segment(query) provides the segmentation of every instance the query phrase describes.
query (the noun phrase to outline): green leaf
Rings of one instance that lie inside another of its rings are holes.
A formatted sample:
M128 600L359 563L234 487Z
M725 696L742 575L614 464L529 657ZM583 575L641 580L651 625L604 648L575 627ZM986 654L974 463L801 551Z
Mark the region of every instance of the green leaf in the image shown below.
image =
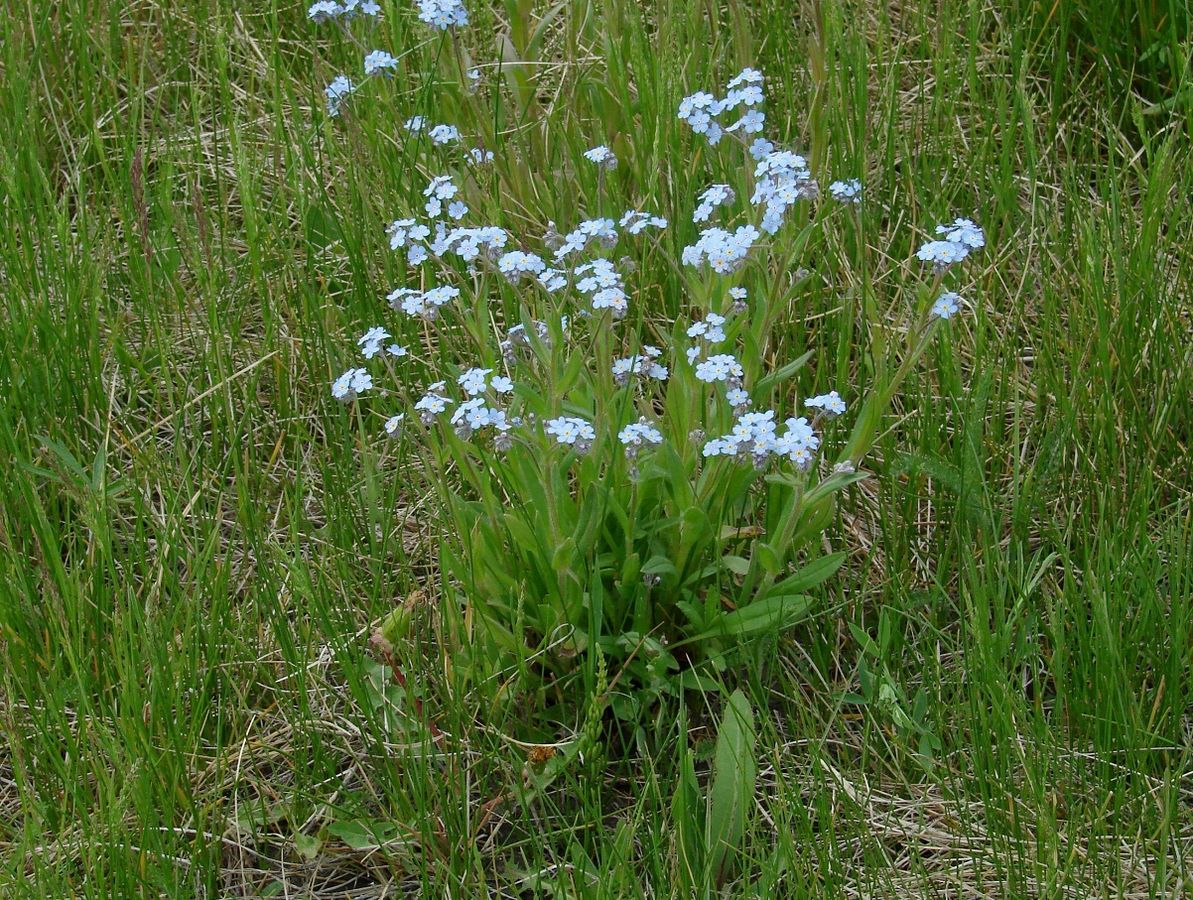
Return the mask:
M733 611L722 614L710 630L701 635L700 639L717 636L735 637L741 639L768 632L776 633L794 625L804 619L814 600L811 596L802 594L770 596Z
M822 583L832 576L842 565L846 557L846 553L838 552L820 558L806 565L794 574L772 586L767 592L765 596L802 593Z
M667 557L657 555L652 557L642 566L641 571L642 575L655 575L664 576L666 575L677 576L678 572L673 563Z
M759 380L753 394L757 396L764 394L771 389L791 377L802 368L813 355L813 351L809 351L802 356L778 369L768 376Z
M516 514L511 512L506 514L505 519L506 528L516 544L529 554L536 554L539 549L539 543L536 535L529 525Z
M848 627L864 653L868 653L876 659L881 659L881 652L877 643L872 639L868 633L855 623L849 622Z
M706 512L698 507L693 506L685 509L681 517L681 539L686 547L696 546L712 535L712 524Z
M554 19L567 5L570 0L561 0L540 17L527 45L527 56L531 59L536 59L541 45L545 37L549 32L549 26Z
M754 550L765 572L772 574L778 572L782 564L779 554L770 544L763 542L758 542L755 546Z
M701 884L704 867L704 812L699 806L699 789L691 752L686 743L686 728L681 733L679 771L671 806L671 813L680 883L686 888L685 894L695 897L697 887Z
M315 859L318 855L323 843L322 839L320 835L307 835L297 831L293 836L295 848L298 854L305 860L309 862Z
M748 573L750 565L749 560L739 556L733 555L726 555L722 557L722 563L724 567L735 574L743 576Z
M845 488L869 477L869 473L863 472L843 473L830 476L822 481L807 493L804 498L804 506L808 507Z
M706 835L707 869L719 883L723 882L752 817L754 807L753 798L756 781L756 762L754 757L756 736L753 713L745 695L739 689L730 696L718 733L713 764L713 778L707 802Z
M353 821L331 823L327 827L328 834L337 838L355 851L377 849L397 836L397 828L393 824L372 821L352 820Z
M695 691L708 694L714 694L722 690L721 683L709 676L701 674L690 668L680 673L673 679L675 684L683 690Z
M569 569L576 553L576 541L571 537L567 537L556 549L552 558L552 568L558 572L562 572Z

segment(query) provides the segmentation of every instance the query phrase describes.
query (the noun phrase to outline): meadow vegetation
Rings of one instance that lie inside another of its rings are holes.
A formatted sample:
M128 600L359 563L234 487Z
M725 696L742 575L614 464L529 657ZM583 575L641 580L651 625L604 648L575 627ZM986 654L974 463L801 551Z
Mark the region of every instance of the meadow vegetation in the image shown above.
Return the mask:
M1189 11L1177 0L971 2L816 0L465 0L468 22L443 31L421 20L415 0L389 0L346 23L293 3L17 2L0 25L0 203L0 462L0 895L126 897L1184 896L1193 873L1193 201ZM694 93L723 96L755 84L765 118L765 132L710 144ZM984 240L939 271L916 254L960 216L975 221ZM765 176L796 190L772 235L752 198ZM724 440L746 410L775 409L776 432L751 419L753 455ZM486 235L437 235L434 222L501 228L509 242L485 257ZM803 160L778 162L750 143L761 135Z

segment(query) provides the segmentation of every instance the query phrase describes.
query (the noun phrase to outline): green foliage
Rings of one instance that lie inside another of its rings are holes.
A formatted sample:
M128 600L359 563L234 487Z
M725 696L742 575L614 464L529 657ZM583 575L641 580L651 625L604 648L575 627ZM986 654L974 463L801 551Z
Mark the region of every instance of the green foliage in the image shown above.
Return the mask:
M823 154L829 173L863 178L879 212L808 236L804 277L778 272L771 367L812 354L774 399L846 382L865 393L899 343L909 245L951 211L974 211L992 238L973 280L974 313L923 352L875 436L873 478L838 493L828 527L778 574L770 594L814 597L808 617L780 640L753 641L734 668L755 720L753 811L718 897L1175 896L1187 890L1191 848L1189 711L1193 706L1193 528L1188 481L1193 416L1188 297L1193 283L1190 130L1178 79L1135 94L1103 76L1107 65L1055 29L1077 5L1042 3L1039 32L1007 3L596 0L556 6L473 2L464 50L505 93L493 120L451 93L457 61L418 27L406 3L387 3L377 42L410 50L389 92L365 93L339 128L324 127L320 84L359 66L361 49L339 31L311 29L301 4L15 2L0 21L0 209L0 467L0 897L45 898L404 895L435 897L688 897L707 886L704 820L724 694L708 692L642 709L611 658L603 691L594 650L564 703L549 680L522 705L459 690L445 625L453 606L438 594L441 509L416 475L425 461L379 435L382 409L345 413L327 394L399 273L377 224L413 203L427 176L397 144L392 111L422 111L516 148L477 210L526 216L526 234L575 217L573 184L595 197L578 154L600 138L624 160L607 185L676 213L717 174L674 124L675 103L688 86L717 84L749 62L766 71L785 139ZM655 332L667 333L694 305L661 251L640 304ZM1091 4L1125 42L1134 4ZM728 541L724 580L748 574L746 539ZM508 31L520 64L496 71L498 37ZM411 359L411 383L426 383L439 358ZM842 551L848 562L817 584L816 567ZM389 663L367 641L379 629L393 642ZM924 764L919 725L941 744Z

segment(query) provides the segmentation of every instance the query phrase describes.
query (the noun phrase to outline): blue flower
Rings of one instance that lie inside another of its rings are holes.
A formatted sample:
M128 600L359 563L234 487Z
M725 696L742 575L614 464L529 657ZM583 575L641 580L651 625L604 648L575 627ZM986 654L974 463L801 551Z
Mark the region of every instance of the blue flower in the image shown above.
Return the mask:
M337 75L328 85L325 90L328 116L335 117L339 115L341 106L357 88L346 75Z
M468 16L466 8L460 0L418 0L420 20L429 25L440 30L446 30L454 26L466 26L468 22Z
M664 229L668 227L667 219L636 210L632 210L625 212L618 225L632 235L638 235L649 227Z
M751 247L760 236L758 230L751 225L744 225L739 227L732 233L719 228L705 229L696 244L686 247L681 255L685 265L698 266L705 262L718 274L730 274L742 266Z
M962 261L969 255L969 248L964 244L946 240L935 240L924 243L918 250L916 255L921 261L931 263L936 271L942 271L952 265Z
M716 207L733 203L736 197L735 192L728 184L713 184L696 198L700 201L693 213L693 222L698 223L707 221Z
M338 3L328 0L319 0L308 7L308 18L316 23L320 23L335 18L341 14L342 10Z
M357 340L365 359L371 359L381 352L381 347L383 342L390 337L389 332L381 326L376 326L371 328L362 336Z
M856 179L846 181L834 181L829 186L829 192L833 199L843 203L857 204L861 202L862 183Z
M387 52L382 50L373 50L364 57L364 70L366 75L372 75L379 72L383 74L391 74L386 70L391 70L396 68L398 64L397 59Z
M417 223L413 218L395 220L387 229L387 234L390 239L390 247L395 250L407 246L411 246L417 241L421 242L430 235L430 229L425 225Z
M966 218L956 218L952 224L936 226L936 234L944 235L946 240L963 245L972 250L982 249L985 245L985 238L982 229L971 220Z
M812 409L819 409L823 415L832 418L842 414L846 411L846 404L835 390L827 394L814 396L805 400L805 406Z
M601 145L588 150L583 154L586 159L595 164L602 170L609 171L615 169L617 165L617 158L607 146Z
M548 435L554 436L558 444L573 446L582 451L595 439L595 432L592 425L582 418L574 417L559 417L547 421L545 430Z
M698 380L708 383L723 382L734 383L743 376L743 369L734 356L727 354L720 354L710 357L696 365L695 374Z
M644 420L639 421L628 425L619 432L618 438L621 443L628 447L637 447L646 444L660 444L663 440L663 436L660 431Z
M433 144L442 145L460 141L460 134L456 126L447 124L440 124L431 128L428 134Z
M947 320L960 311L960 307L961 297L955 292L944 292L934 302L930 312L931 317Z
M788 209L799 200L816 198L819 192L817 183L811 175L805 158L789 151L780 150L769 154L759 162L755 169L756 186L751 202L756 205L765 205L765 210L761 225L762 229L771 235L781 227Z
M466 371L457 378L457 384L470 396L475 396L484 392L487 385L487 376L492 373L492 369L473 368Z
M371 375L364 368L350 368L332 383L332 393L333 397L344 402L349 402L362 393L373 387Z

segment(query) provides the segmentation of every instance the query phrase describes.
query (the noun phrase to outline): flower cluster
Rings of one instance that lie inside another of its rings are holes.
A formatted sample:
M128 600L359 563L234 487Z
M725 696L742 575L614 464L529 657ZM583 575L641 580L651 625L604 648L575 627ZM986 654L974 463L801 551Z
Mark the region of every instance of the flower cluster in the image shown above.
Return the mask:
M710 144L716 145L725 133L741 136L760 133L764 128L765 116L760 108L764 101L762 73L747 67L728 83L726 97L718 98L706 92L698 92L683 99L678 110L679 119L689 125L695 133L704 135ZM724 127L717 119L724 113L741 109L742 113L736 122Z
M462 27L468 25L468 15L465 7L461 0L418 0L419 14L419 19L428 25L440 30L446 30L454 26Z
M583 418L575 417L558 417L547 421L545 431L547 435L553 436L558 444L571 446L579 452L586 452L591 446L596 436L593 426Z
M669 369L657 362L662 353L660 348L651 345L647 345L642 348L642 354L637 354L616 360L612 365L612 373L617 384L623 386L628 383L631 375L637 375L645 379L653 379L665 382L669 375Z
M448 285L443 285L424 292L415 289L401 288L392 291L387 297L391 307L413 317L420 317L429 321L437 318L439 309L459 296L460 292L458 288Z
M586 159L596 165L600 171L610 171L616 168L617 164L617 158L607 146L601 145L588 150L583 154Z
M434 145L444 145L459 142L460 138L460 134L457 127L453 125L444 124L440 124L433 127L428 131L428 135Z
M376 326L371 328L358 340L358 344L365 359L372 359L382 352L382 345L392 336L384 327ZM407 355L408 350L395 342L384 348L387 355L394 357L402 357Z
M396 58L386 51L380 50L373 50L364 57L364 69L366 76L379 73L388 75L397 68L398 62Z
M583 253L594 240L609 250L617 243L618 237L615 222L611 219L599 218L581 222L577 228L565 236L562 245L555 250L555 260L562 260L571 255Z
M952 223L937 226L935 232L941 238L923 243L917 252L917 258L931 265L939 277L952 266L965 260L970 254L983 248L986 242L984 233L980 226L968 218L956 218ZM953 291L945 291L936 298L929 311L929 319L948 320L959 313L963 301L959 294Z
M702 452L705 457L728 457L749 458L757 469L765 468L772 457L783 457L791 461L801 471L810 468L821 442L808 420L802 417L786 419L783 435L778 433L773 410L758 412L746 412L739 415L730 433L706 442Z
M517 284L524 278L528 276L536 277L546 270L546 264L538 255L518 250L505 253L497 261L499 271L513 284Z
M935 232L943 238L925 242L917 252L917 258L924 262L931 263L936 271L940 272L966 259L972 252L985 246L985 238L982 229L969 219L957 218L951 225L938 225Z
M581 293L590 297L593 310L611 309L616 318L622 318L628 311L628 299L621 276L614 268L612 262L599 258L575 268L575 274L582 277L576 282L576 289Z
M411 218L397 219L388 227L386 232L390 240L390 246L393 250L408 248L408 258L412 264L418 264L426 258L426 249L420 245L430 234L430 228Z
M931 317L947 320L959 312L961 299L959 295L955 292L944 292L935 300L930 311Z
M724 316L714 313L709 313L703 321L695 323L688 328L686 333L690 337L701 338L711 344L723 342L726 338L723 326L727 320Z
M471 262L477 259L483 252L487 258L496 259L509 240L508 236L504 229L496 226L468 227L459 227L449 230L441 223L437 223L435 238L430 245L431 252L439 258L452 252L465 262Z
M325 87L325 92L328 116L339 117L342 105L351 95L358 88L346 75L338 75Z
M456 220L463 218L468 212L468 208L462 201L454 200L458 192L458 188L450 175L435 176L424 190L424 196L428 198L424 208L427 215L432 218L437 218L441 216L446 208L447 215Z
M751 202L765 207L761 228L769 234L775 234L784 222L788 210L798 201L815 199L819 194L817 182L812 176L805 158L790 151L781 150L769 153L755 167L756 186Z
M732 233L720 228L711 228L704 230L696 244L684 248L681 259L685 265L696 267L706 263L718 274L731 274L743 266L748 252L760 236L758 229L751 225L741 225Z
M635 210L628 210L619 221L619 226L628 233L635 236L645 231L649 226L660 230L668 227L668 220L658 216Z
M845 413L847 406L836 390L827 394L814 396L805 400L805 406L810 409L820 410L820 414L830 418L834 418Z
M693 213L693 222L698 223L707 221L716 207L733 203L736 197L735 193L729 185L723 184L713 184L698 197L699 203Z
M346 402L353 400L360 394L365 392L373 387L372 377L366 369L360 368L350 368L333 382L331 391L334 398Z
M316 23L332 20L344 21L359 17L379 17L381 11L379 5L371 0L341 0L337 2L333 0L317 0L308 9L308 18Z
M694 376L699 380L707 383L724 382L731 387L740 387L740 380L744 373L742 366L732 354L717 354L697 363Z
M833 199L843 203L856 205L861 203L862 184L857 178L846 181L834 181L829 186L829 192Z
M661 444L664 439L662 434L659 430L644 419L626 425L618 434L618 438L622 445L627 448L627 456L633 457L637 453L637 448L647 445L654 445Z

